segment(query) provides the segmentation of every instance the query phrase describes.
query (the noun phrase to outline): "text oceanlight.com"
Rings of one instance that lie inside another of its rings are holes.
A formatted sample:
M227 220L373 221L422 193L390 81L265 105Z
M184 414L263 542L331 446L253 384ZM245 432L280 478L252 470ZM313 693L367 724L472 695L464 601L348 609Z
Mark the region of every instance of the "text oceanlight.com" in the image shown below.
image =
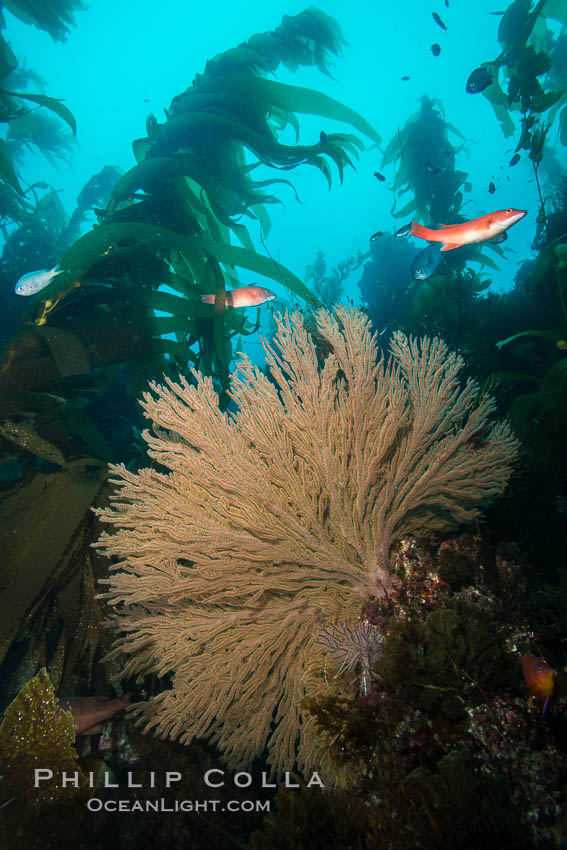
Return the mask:
M105 800L94 797L87 801L86 805L90 812L97 812L101 811L122 813L143 812L157 812L161 813L168 812L174 813L179 812L183 813L196 812L200 813L231 812L244 812L265 813L270 811L270 801L254 800L232 800L222 803L218 800L168 800L164 798L143 801L122 799L118 800L111 799Z

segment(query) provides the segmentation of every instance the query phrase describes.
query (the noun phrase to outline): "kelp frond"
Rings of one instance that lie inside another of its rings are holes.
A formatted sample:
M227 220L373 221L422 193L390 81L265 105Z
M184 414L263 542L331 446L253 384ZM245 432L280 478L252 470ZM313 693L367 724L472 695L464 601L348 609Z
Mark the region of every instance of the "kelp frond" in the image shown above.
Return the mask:
M235 267L245 268L278 282L311 304L314 296L295 275L276 262L257 253L242 216L259 222L265 235L270 227L265 205L282 202L268 187L291 181L263 174L255 180L256 166L287 172L303 164L319 169L331 188L334 168L342 182L346 166L353 166L364 146L359 137L347 132L330 133L324 143L318 138L311 144L282 144L278 135L289 125L299 134L298 113L314 114L347 123L376 143L381 139L374 129L352 109L314 90L287 85L260 76L280 65L315 64L328 74L330 56L337 56L344 40L336 22L313 7L294 17L286 16L280 26L210 60L188 90L173 99L162 124L150 115L147 122L147 136L134 142L136 165L116 181L105 214L99 214L99 226L74 244L60 262L64 270L45 291L29 319L38 327L66 321L65 329L70 331L88 306L91 319L105 309L114 313L129 305L133 337L142 337L136 357L150 357L155 366L156 353L192 360L223 381L228 379L228 365L232 357L231 336L249 331L246 317L237 311L225 311L222 294L226 285L239 285ZM169 316L155 317L155 292L163 285L171 286L186 303ZM199 296L211 292L220 293L214 318ZM92 365L119 362L98 346ZM127 343L115 355L121 358L134 347ZM164 341L165 328L175 338ZM234 236L242 247L231 245Z
M49 33L55 41L65 41L70 28L75 25L74 12L86 9L87 5L81 0L51 0L47 3L43 0L3 0L2 5L10 11L13 15L26 24L31 24Z
M459 131L445 120L442 107L436 102L425 96L421 100L421 109L409 118L404 126L397 131L385 149L382 162L383 167L398 161L398 168L395 181L395 196L391 212L396 217L406 217L413 214L427 221L440 222L454 219L462 203L462 193L460 189L466 181L467 174L455 168L456 150L449 140L449 132L463 137ZM398 208L399 197L410 190L414 196L402 208Z

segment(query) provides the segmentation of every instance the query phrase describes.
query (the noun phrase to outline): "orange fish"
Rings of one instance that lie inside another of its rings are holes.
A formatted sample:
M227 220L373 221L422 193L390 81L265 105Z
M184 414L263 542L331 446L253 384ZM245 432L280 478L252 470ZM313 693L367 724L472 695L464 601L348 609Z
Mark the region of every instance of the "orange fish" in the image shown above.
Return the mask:
M111 699L107 697L99 696L68 698L61 698L57 701L63 709L72 711L75 724L75 735L96 734L102 730L100 724L128 706L130 702L130 694L126 695L120 698Z
M489 241L499 236L514 224L526 215L526 211L509 208L505 210L499 210L469 221L453 225L441 225L441 231L425 227L416 222L412 222L410 234L430 242L440 242L444 244L440 251L448 251L469 244Z
M225 303L227 308L237 308L254 306L258 306L268 301L275 299L276 295L268 289L254 285L249 285L226 291L226 299ZM202 302L208 304L214 304L215 298L215 294L205 294L200 296Z
M553 670L544 660L529 653L520 656L520 661L527 688L530 694L534 696L539 703L543 705L543 713L545 714L548 706L554 694L555 688L555 675Z

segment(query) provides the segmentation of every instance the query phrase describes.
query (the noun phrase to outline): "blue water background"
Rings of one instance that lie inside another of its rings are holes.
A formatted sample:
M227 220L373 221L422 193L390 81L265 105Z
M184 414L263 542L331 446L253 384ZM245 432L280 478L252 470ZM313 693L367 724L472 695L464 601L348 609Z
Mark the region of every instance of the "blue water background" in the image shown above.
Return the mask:
M319 2L319 7L339 21L348 44L334 66L334 81L313 68L301 68L294 75L281 66L276 79L298 85L313 87L354 108L379 131L385 144L418 108L423 94L441 101L447 118L468 140L457 157L456 168L466 171L473 187L463 211L469 218L510 206L528 210L528 216L510 231L499 273L485 270L498 290L510 289L520 262L530 256L539 205L531 164L525 153L517 167L508 167L520 132L505 140L489 102L481 95L466 94L465 83L472 69L498 55L497 29L501 18L488 13L507 7L496 0L452 0L449 9L441 2L367 3ZM57 173L37 150L29 154L21 172L29 182L44 180L56 187L69 215L82 185L106 164L130 168L135 164L130 143L145 134L145 119L151 111L161 123L172 98L190 86L196 73L203 72L207 59L248 39L251 34L276 28L284 14L296 14L308 5L304 2L252 0L243 3L188 3L177 0L132 3L125 0L97 0L85 11L78 13L66 43L54 43L48 34L23 24L7 13L7 38L18 56L46 79L48 95L63 98L78 120L77 142L70 169L63 163ZM265 243L270 253L303 279L305 270L321 249L331 267L359 249L367 251L369 236L377 230L394 231L404 222L390 216L397 163L383 170L387 181L379 183L372 173L381 169L381 152L375 148L362 153L356 171L347 169L342 187L335 171L332 191L318 171L305 166L280 175L292 178L302 202L298 204L287 186L276 187L286 207L270 206L273 228ZM318 142L319 131L345 131L345 125L301 115L301 144ZM358 302L360 269L347 282L345 294ZM547 140L564 164L567 156L554 128ZM278 289L272 283L244 271L239 274L243 283L257 282ZM436 10L449 28L444 33L431 17ZM429 48L435 41L442 47L441 55L435 59ZM250 222L250 230L261 252L257 224ZM491 197L487 187L492 179L498 190ZM458 136L451 136L453 146L462 144ZM424 244L415 239L416 252ZM399 207L412 197L407 194Z

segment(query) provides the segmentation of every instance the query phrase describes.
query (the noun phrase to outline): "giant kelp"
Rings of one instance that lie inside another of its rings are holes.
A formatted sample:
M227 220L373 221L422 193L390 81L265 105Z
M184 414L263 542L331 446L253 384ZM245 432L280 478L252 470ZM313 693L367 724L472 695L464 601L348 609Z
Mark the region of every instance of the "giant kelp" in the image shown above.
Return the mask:
M155 360L148 374L167 368L163 355L189 357L208 372L214 367L223 381L231 355L229 336L251 327L238 313L223 315L222 294L225 278L234 279L229 267L224 274L221 267L240 265L278 280L303 297L311 298L307 289L279 264L255 253L248 231L235 218L243 214L259 218L266 230L268 218L261 202L277 200L264 192L269 180L253 181L250 175L255 164L264 163L284 170L306 162L320 169L330 182L329 160L335 162L341 173L361 144L354 136L332 133L326 145L280 145L276 134L288 123L298 126L292 109L314 112L349 121L376 140L377 134L353 111L316 92L279 84L259 77L258 70L275 67L281 61L288 65L316 63L326 71L329 53L337 53L342 38L336 23L313 8L285 22L270 34L253 36L248 46L215 57L187 91L174 99L164 125L148 120L149 137L133 144L139 163L118 181L105 214L96 230L84 236L60 261L65 272L35 307L29 327L52 326L50 340L60 335L60 324L75 337L74 350L87 349L91 322L100 310L114 318L128 308L130 329L114 352L82 358L86 368L139 359L140 354ZM35 372L34 387L61 379L77 372L77 367L64 367L65 351L59 345L60 353L44 371L29 364L28 372ZM28 386L18 366L24 351L16 338L10 343L3 371L10 385ZM211 290L220 292L216 308L200 305L199 293ZM230 245L229 228L240 238L243 249ZM157 292L159 284L168 284L178 295ZM258 162L247 164L245 150L252 151ZM164 340L164 333L175 334L176 340ZM196 343L200 349L196 355L189 350ZM156 318L155 309L167 314ZM88 323L81 318L88 311ZM129 350L128 337L134 340Z
M88 508L96 498L104 499L104 462L115 459L134 460L131 449L120 455L138 420L135 411L121 424L122 436L118 443L108 408L126 409L125 395L137 393L150 377L187 371L188 362L215 378L225 398L233 335L255 332L257 326L238 310L225 310L225 286L237 285L237 267L275 280L304 301L315 301L309 289L283 265L256 251L241 216L260 223L264 235L270 226L265 204L278 202L273 189L290 181L266 174L256 180L257 167L288 171L304 163L319 170L330 185L334 167L341 179L363 144L349 133L330 133L326 144L281 144L278 136L287 125L299 130L297 112L317 114L348 122L376 142L380 137L358 114L317 91L282 84L262 76L282 63L290 68L313 63L326 72L343 39L336 22L313 7L294 17L285 17L281 26L211 60L186 91L174 99L161 125L150 115L145 138L134 141L135 167L118 179L104 210L97 207L98 223L69 247L59 262L63 271L46 290L30 300L28 317L8 341L0 369L0 440L4 456L16 455L19 481L4 484L3 518L5 534L16 523L13 555L5 570L13 606L3 632L6 670L13 671L25 641L19 642L24 625L36 652L38 635L43 629L51 647L50 658L58 683L66 679L80 652L91 658L97 643L96 610L92 607L93 569L88 549L92 531ZM67 220L59 215L52 242L60 247L83 213ZM21 545L26 531L16 518L38 514L28 546ZM100 200L97 186L78 199L77 210ZM40 558L41 540L50 537L55 541L48 559ZM202 304L201 294L216 292L215 305ZM67 499L71 501L65 522L58 521ZM68 639L73 628L78 637L72 647ZM34 576L22 590L22 576ZM73 621L72 606L81 608ZM40 196L35 207L49 202Z
M8 135L19 136L29 146L33 144L41 146L50 156L52 152L59 153L62 145L68 145L67 140L63 141L60 125L41 113L32 114L25 104L31 103L48 109L69 125L73 133L76 134L76 123L73 115L60 99L50 97L42 93L15 91L13 86L31 79L42 81L30 72L17 74L21 70L16 57L0 31L0 123L8 125ZM21 222L29 206L14 159L15 150L3 138L0 142L0 217L5 225L7 220ZM0 13L0 30L5 25Z
M316 298L328 309L337 304L343 296L344 282L352 273L358 269L368 255L363 253L359 249L355 255L350 255L340 262L328 272L324 252L318 251L314 263L307 267L304 276L306 284L310 284Z
M106 478L106 466L99 461L85 459L66 463L64 459L51 453L49 460L61 467L57 472L37 473L29 482L18 485L10 495L3 500L0 510L0 538L3 554L1 571L3 591L10 600L10 607L3 612L0 639L0 661L2 660L21 626L22 613L28 622L57 586L67 587L76 574L81 550L88 542L88 531L92 522L88 512ZM93 571L85 564L82 574L78 572L79 581L88 580ZM65 640L77 642L78 634L76 627L70 627ZM30 449L35 452L41 451L42 445ZM34 436L32 431L28 438L31 443ZM20 579L23 572L26 577L25 583ZM79 616L79 611L75 610L72 617ZM78 598L81 594L80 585L77 589Z
M76 207L69 218L61 202L59 193L42 182L34 184L28 188L24 209L6 209L4 217L0 208L0 219L4 228L4 243L0 260L0 288L9 293L17 280L31 269L52 268L57 264L61 256L80 235L83 223L93 218L93 208L107 203L112 189L121 173L120 169L106 165L101 172L92 176L78 194ZM0 338L7 340L21 322L28 308L27 299L9 297L0 316ZM4 184L11 192L12 188Z
M467 173L456 168L456 158L459 151L450 141L451 134L461 138L465 144L464 138L458 129L446 121L442 104L424 95L418 112L410 116L403 127L398 130L387 146L383 158L383 167L397 162L397 171L394 186L394 200L391 211L393 216L397 218L412 216L434 226L440 223L458 223L466 218L462 212L464 191L470 191L472 186L467 180ZM464 267L465 262L475 262L497 269L495 262L479 246L471 245L454 255L445 258L445 264ZM413 196L401 209L397 208L399 198L410 191ZM496 245L488 245L496 254L501 254L500 248Z
M553 158L547 143L549 133L559 115L558 139L567 144L567 111L566 100L567 78L565 26L567 19L566 4L552 0L540 0L532 6L531 0L514 0L504 14L497 34L502 50L495 62L486 64L492 75L492 84L484 92L494 106L505 135L511 135L514 129L510 113L521 114L521 130L515 151L526 151L532 164L540 201L537 235L533 245L540 251L536 262L524 264L511 297L516 303L521 299L531 304L531 311L498 339L499 362L491 380L506 394L510 413L525 441L530 463L545 464L549 471L549 491L560 494L565 487L566 461L562 437L565 427L567 324L567 219L564 187L555 179L551 191L546 192L540 180L540 166Z
M41 112L25 112L27 113L10 120L8 131L8 146L14 158L22 160L26 150L32 150L36 148L43 154L53 168L58 169L59 162L64 162L69 166L73 150L73 139L71 134L62 128L59 120Z
M502 49L495 59L482 65L491 75L491 83L483 91L483 95L490 101L505 137L513 136L516 128L511 113L518 112L521 116L521 132L515 151L526 150L533 164L541 200L543 217L545 219L544 203L537 173L547 133L559 111L559 138L563 144L567 144L567 75L565 69L565 34L555 35L557 21L564 27L567 22L566 5L560 0L539 0L532 5L532 0L513 0L504 13L498 29L498 40ZM553 25L549 27L546 19L550 19ZM547 112L547 121L543 117Z
M335 163L340 177L363 145L352 134L329 134L328 141L307 145L279 143L278 134L289 124L298 131L296 112L308 112L346 121L377 142L380 136L354 111L315 91L282 84L259 75L261 71L272 70L281 62L289 66L315 63L326 71L329 55L337 53L342 37L336 23L313 7L292 18L285 16L281 26L209 61L190 88L174 99L161 125L151 115L147 123L148 136L133 142L137 165L119 179L97 228L81 238L60 261L64 271L36 303L29 323L37 326L64 327L81 341L76 329L84 310L103 309L116 315L120 303L131 311L131 334L136 337L138 352L153 360L147 375L168 369L163 355L192 359L205 372L215 374L225 389L231 352L230 336L253 329L242 315L224 310L224 284L236 282L235 267L243 267L276 280L304 299L313 300L310 291L292 274L275 261L257 254L247 229L238 219L243 215L259 221L265 234L270 224L264 204L279 202L269 189L272 184L287 183L283 178L254 180L251 173L260 165L286 171L304 163L319 169L331 185L330 163ZM200 294L212 291L218 293L214 307L200 304ZM133 359L117 351L112 363ZM166 283L177 295L158 290ZM132 319L138 315L146 317L137 327ZM231 244L231 232L243 247Z
M47 3L42 0L2 0L0 7L0 17L2 14L2 8L6 8L14 15L26 24L31 24L49 33L55 41L65 41L69 28L75 24L74 11L83 10L87 8L86 4L81 0L51 0ZM0 18L0 25L3 25L3 17Z
M391 213L396 217L415 215L434 222L451 221L458 212L462 203L462 194L459 190L466 182L467 174L455 168L456 149L450 142L449 133L463 138L459 131L445 120L442 104L424 95L418 112L411 116L392 138L384 153L382 166L398 161L394 190L396 196ZM413 198L400 209L396 209L399 196L409 191L413 192Z
M98 645L92 562L88 549L89 507L106 477L102 461L86 457L84 449L73 450L69 434L55 412L64 408L65 399L47 393L33 401L27 395L9 391L9 382L4 388L0 430L0 459L2 463L2 496L0 525L4 546L2 562L4 599L9 601L2 614L2 703L15 694L13 689L35 672L41 660L48 660L56 684L67 678L76 661ZM0 212L4 241L0 270L4 290L10 291L15 280L30 268L30 264L47 265L56 263L58 246L66 224L66 216L57 194L45 182L27 186L9 142L0 142ZM50 109L55 122L64 121L76 132L75 118L61 100L44 95L42 78L18 62L6 40L0 35L0 122L7 125L7 134L14 136L17 123L31 120L30 106ZM62 0L48 5L16 2L1 5L49 30L54 38L62 38L71 20L72 3ZM14 298L3 312L1 329L3 337L15 325L21 304ZM11 342L3 364L3 373L8 374L17 347ZM56 150L60 124L49 124L52 149ZM46 127L42 110L34 112L35 128ZM38 137L30 134L27 143L37 149ZM23 91L31 81L40 93ZM28 521L33 516L33 533ZM0 28L5 24L0 12ZM21 635L24 624L28 631Z
M45 83L39 75L18 60L1 32L4 23L0 11L0 123L6 127L6 138L0 139L0 221L4 243L0 268L0 281L3 291L9 292L20 275L34 268L55 263L59 257L58 235L64 211L56 193L45 183L27 184L25 178L26 168L21 156L24 152L41 150L53 163L59 158L68 158L71 152L73 137L65 125L75 134L76 126L74 116L62 100L45 94ZM0 319L0 339L5 340L22 317L23 304L10 300L5 306ZM56 4L52 4L49 10L43 8L43 15L54 26L57 19ZM35 4L27 4L29 15L36 15ZM30 83L35 90L26 91ZM62 1L61 10L69 5Z

